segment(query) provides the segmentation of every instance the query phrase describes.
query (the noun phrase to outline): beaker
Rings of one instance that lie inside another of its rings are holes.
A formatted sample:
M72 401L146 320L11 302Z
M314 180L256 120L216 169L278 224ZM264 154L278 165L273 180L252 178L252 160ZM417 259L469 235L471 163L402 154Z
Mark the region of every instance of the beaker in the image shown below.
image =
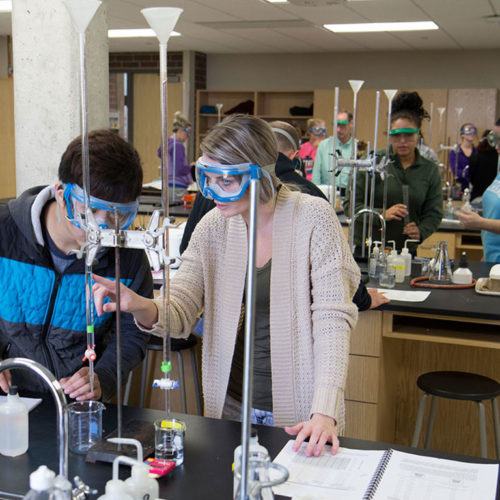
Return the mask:
M451 284L451 279L452 275L450 262L448 253L447 242L443 241L439 241L434 261L429 264L429 282L440 284Z
M104 404L98 401L79 401L68 404L69 428L69 448L72 452L85 454L93 445L101 440L102 436L102 412L105 408Z
M184 455L184 439L186 427L185 423L183 421L173 418L156 420L154 423L155 429L155 458L166 460L175 461L176 465L180 465L183 463Z

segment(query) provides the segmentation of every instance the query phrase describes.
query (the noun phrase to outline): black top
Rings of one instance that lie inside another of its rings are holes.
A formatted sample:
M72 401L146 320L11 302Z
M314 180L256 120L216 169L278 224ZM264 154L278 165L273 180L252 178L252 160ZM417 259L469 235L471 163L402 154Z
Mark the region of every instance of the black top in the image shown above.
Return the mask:
M172 414L186 423L184 463L159 480L160 497L172 500L218 500L231 498L233 479L231 468L235 448L241 444L241 424L234 421L213 419L192 415ZM56 415L52 399L48 398L39 406L29 413L30 425L30 440L28 452L16 458L0 456L0 497L4 493L23 495L29 490L29 474L43 464L58 473L58 451L56 433ZM75 475L79 475L85 483L99 490L96 498L104 493L105 484L112 476L112 465L108 463L85 463L85 455L79 455L69 452L69 476L72 480ZM340 437L340 445L347 448L384 450L390 448L419 455L460 460L473 463L499 463L493 460L449 454L433 450L426 450L349 438ZM259 443L266 447L273 460L290 437L280 428L257 425ZM165 412L124 406L123 411L123 428L127 427L128 422L140 420L151 426L154 420L164 418ZM116 405L106 405L103 415L103 437L116 429ZM122 480L130 476L130 467L121 466L119 470L119 476ZM498 487L496 499L500 500ZM276 500L286 497L276 496Z
M470 176L472 185L471 200L482 195L487 188L493 181L497 175L498 163L498 154L495 149L477 152L471 155L469 164L470 170Z
M424 302L403 302L394 300L381 306L380 309L391 311L412 312L418 314L428 314L485 319L500 320L500 297L478 294L474 288L458 289L447 289L413 288L409 285L410 280L407 276L403 284L396 284L395 289L409 290L432 291ZM470 261L469 266L475 279L482 277L487 279L491 267L495 263L483 262L476 262ZM378 287L378 281L372 280L368 284L373 287Z

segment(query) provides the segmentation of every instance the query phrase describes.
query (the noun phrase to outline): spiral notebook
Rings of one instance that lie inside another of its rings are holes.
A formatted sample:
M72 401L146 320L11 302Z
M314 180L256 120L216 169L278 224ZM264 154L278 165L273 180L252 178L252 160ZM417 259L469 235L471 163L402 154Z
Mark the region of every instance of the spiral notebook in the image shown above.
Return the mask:
M273 461L288 468L290 476L287 482L272 489L275 494L291 497L295 500L330 500L334 499L351 500L440 500L453 498L453 500L495 500L497 487L499 464L476 464L416 455L395 450L360 450L341 448L336 455L331 455L329 446L320 457L305 457L305 442L297 453L292 450L293 441L289 441Z

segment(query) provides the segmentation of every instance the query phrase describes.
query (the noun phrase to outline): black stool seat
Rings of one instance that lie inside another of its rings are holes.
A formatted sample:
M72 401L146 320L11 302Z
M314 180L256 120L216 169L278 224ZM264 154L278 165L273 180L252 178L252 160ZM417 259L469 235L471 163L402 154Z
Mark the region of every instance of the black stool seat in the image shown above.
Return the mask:
M500 395L500 383L488 377L473 373L454 371L435 371L420 375L417 380L417 386L424 392L419 407L412 443L413 448L418 446L423 422L427 398L431 398L431 405L427 428L427 435L425 441L425 449L429 448L430 446L436 410L437 397L466 401L472 401L478 404L480 448L482 457L487 458L486 422L484 401L491 400L497 456L500 460L500 417L495 399Z
M171 338L171 351L177 352L185 349L189 349L195 347L198 341L195 334L191 334L186 338ZM155 335L151 335L147 345L147 350L160 351L163 349L163 338Z
M451 399L475 401L481 401L494 398L500 395L500 383L490 378L480 375L472 373L453 371L437 371L423 374L417 378L417 386L426 393L436 396Z

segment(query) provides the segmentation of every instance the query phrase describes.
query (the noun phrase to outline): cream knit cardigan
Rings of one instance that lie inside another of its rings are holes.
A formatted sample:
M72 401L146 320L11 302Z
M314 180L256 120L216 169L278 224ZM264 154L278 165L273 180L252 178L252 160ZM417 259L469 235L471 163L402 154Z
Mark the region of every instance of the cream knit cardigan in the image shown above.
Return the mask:
M270 301L270 323L273 411L276 426L292 425L310 418L313 413L321 413L336 418L340 434L344 427L344 391L348 364L350 331L357 321L357 307L351 302L360 280L358 267L353 259L336 215L326 200L281 188L278 196L274 219ZM197 225L170 287L172 336L185 337L190 334L198 315L204 307L203 321L202 374L206 417L221 418L227 389L244 291L248 248L246 224L241 216L223 218L217 209L212 209ZM166 332L160 297L157 301L160 319L151 332L161 336Z

